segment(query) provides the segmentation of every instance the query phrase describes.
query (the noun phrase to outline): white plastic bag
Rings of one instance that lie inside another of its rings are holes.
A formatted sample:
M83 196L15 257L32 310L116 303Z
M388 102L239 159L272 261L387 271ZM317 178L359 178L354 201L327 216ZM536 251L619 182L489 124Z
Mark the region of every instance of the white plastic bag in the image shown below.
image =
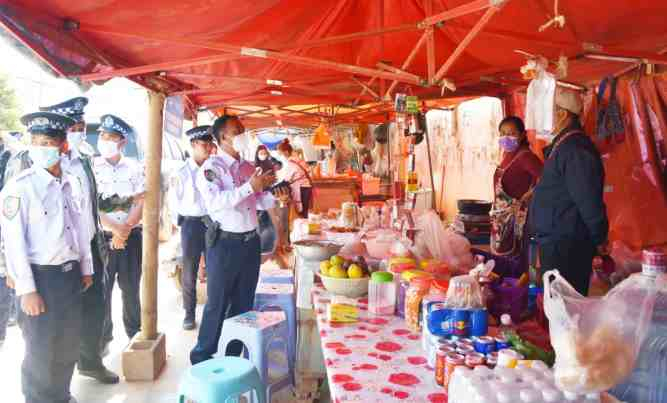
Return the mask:
M471 247L470 242L464 237L450 230L446 229L437 213L432 210L428 210L416 218L415 225L419 232L415 244L415 249L419 252L420 256L436 259L445 263L453 270L467 273L474 265L473 257L470 251Z
M556 353L555 376L557 386L565 391L581 394L603 392L623 381L633 370L639 349L648 329L656 295L655 283L648 282L639 275L632 276L620 283L602 298L584 297L575 290L555 269L544 273L544 311L549 320L550 339Z

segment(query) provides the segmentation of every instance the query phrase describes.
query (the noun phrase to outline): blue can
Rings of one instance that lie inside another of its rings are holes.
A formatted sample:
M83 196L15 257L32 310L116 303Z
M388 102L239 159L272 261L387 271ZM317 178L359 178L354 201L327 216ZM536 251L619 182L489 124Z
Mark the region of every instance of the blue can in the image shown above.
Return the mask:
M451 334L455 336L462 337L466 337L470 336L471 325L470 314L471 311L467 310L459 309L453 309L451 315L450 320Z
M474 309L470 311L470 316L471 328L470 332L471 336L479 337L484 336L488 334L488 314L486 309Z
M482 336L475 339L474 344L475 351L486 355L496 351L496 340L492 337L486 336Z
M500 336L495 338L496 346L496 350L499 351L503 349L510 349L511 345L508 340L504 337Z

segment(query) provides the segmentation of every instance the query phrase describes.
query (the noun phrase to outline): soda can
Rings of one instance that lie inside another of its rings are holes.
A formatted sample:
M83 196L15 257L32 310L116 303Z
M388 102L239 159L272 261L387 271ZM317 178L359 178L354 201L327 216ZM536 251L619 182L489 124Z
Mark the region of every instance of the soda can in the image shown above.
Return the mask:
M460 339L455 342L456 347L469 346L470 346L474 347L474 343L469 339Z
M478 353L474 352L476 353L470 353L465 356L465 365L470 368L473 369L477 366L481 366L485 364L485 358L483 354Z
M474 309L470 311L470 334L473 336L484 336L488 334L488 314L486 309Z
M455 349L457 346L456 342L455 341L444 338L438 338L436 344L442 347L443 346L451 347Z
M466 355L475 352L474 347L467 345L463 345L458 347L457 347L456 351L457 353L465 356Z
M496 340L492 337L487 336L483 336L477 338L474 343L474 347L476 352L484 354L488 354L496 350Z
M496 346L496 350L499 351L503 349L506 349L511 348L511 345L507 339L503 336L500 336L495 338Z
M442 349L438 349L436 352L435 371L435 375L436 383L442 386L444 385L445 369L445 365L446 357L449 353Z
M453 309L450 316L450 324L451 334L455 336L462 337L468 337L470 333L470 311L461 309Z
M451 379L454 373L455 368L458 366L465 366L465 356L458 354L447 354L445 357L445 361L443 382L442 386L447 390Z
M486 356L486 364L488 368L493 369L496 367L498 358L498 352L492 352Z
M472 345L474 344L474 339L472 338L461 338L456 341Z

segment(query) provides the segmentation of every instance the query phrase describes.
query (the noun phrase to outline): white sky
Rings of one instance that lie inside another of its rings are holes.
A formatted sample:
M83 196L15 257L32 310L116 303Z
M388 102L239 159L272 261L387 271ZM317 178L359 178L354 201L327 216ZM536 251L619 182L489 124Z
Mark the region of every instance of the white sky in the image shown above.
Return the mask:
M2 39L0 40L0 72L8 76L9 84L15 89L22 113L30 113L38 110L38 106L51 105L81 95L88 97L90 101L86 109L86 120L91 123L97 121L101 115L109 113L119 116L135 127L141 139L145 134L147 129L147 95L145 89L130 81L122 78L111 80L101 86L94 86L85 93L81 92L78 86L68 79L57 78L45 72L34 62L17 51Z

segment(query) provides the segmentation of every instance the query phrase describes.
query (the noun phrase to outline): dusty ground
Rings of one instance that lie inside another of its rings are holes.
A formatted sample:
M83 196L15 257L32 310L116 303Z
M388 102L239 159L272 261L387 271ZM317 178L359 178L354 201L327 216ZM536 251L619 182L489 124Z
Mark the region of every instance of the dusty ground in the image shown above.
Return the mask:
M93 380L79 376L75 371L71 387L72 393L80 403L178 403L177 391L180 377L189 365L188 355L196 340L197 331L185 332L181 327L183 316L180 296L172 280L167 274L168 269L163 262L159 275L159 315L158 330L167 334L167 364L159 379L154 382L138 383L128 383L123 380L117 385L102 385ZM8 403L24 403L20 385L20 367L23 355L24 345L20 330L16 326L8 329L6 341L0 353L0 384L2 388L2 397L0 401ZM110 370L120 373L120 354L128 342L122 326L122 309L120 290L116 287L113 298L114 339L110 346L110 353L104 361ZM161 261L167 261L177 246L173 242L161 244ZM285 390L274 398L273 402L291 402L295 400L290 392ZM198 321L201 315L202 305L197 310Z

